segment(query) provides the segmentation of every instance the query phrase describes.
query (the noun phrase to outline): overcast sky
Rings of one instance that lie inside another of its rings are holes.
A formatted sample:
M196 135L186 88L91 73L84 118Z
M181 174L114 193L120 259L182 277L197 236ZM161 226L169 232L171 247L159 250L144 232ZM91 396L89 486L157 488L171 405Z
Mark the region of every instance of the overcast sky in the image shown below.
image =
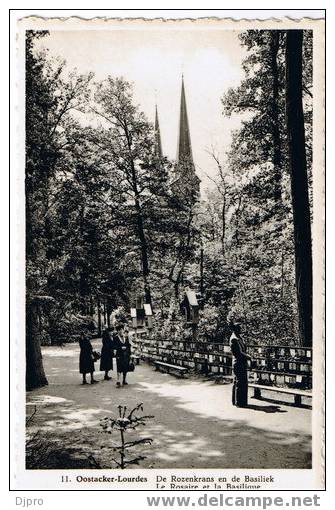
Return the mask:
M103 30L51 31L49 36L40 40L38 45L49 49L50 55L63 57L70 68L76 67L80 73L93 71L97 80L105 79L108 75L121 76L134 83L135 100L150 120L154 121L154 108L157 101L164 155L172 159L176 159L181 83L181 74L184 73L184 78L193 152L197 173L203 182L202 190L209 184L202 170L211 175L216 173L215 165L206 151L213 144L223 153L227 150L230 140L230 131L240 123L237 118L227 119L222 114L220 99L229 87L238 85L243 76L241 66L244 50L240 45L237 31L228 30L180 29L167 29L163 26L159 29L124 29Z

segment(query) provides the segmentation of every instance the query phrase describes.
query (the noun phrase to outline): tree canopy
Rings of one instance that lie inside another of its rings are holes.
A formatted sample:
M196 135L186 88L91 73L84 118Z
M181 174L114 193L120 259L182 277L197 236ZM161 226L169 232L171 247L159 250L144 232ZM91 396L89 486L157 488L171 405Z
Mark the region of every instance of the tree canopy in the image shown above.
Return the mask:
M210 177L211 185L200 197L193 163L168 161L158 149L155 128L134 101L132 84L121 77L109 77L98 83L92 73L81 75L67 68L66 62L52 59L48 53L36 50L35 40L49 36L47 32L26 32L26 192L27 387L31 388L46 384L41 355L40 343L60 343L78 338L81 330L101 334L102 317L109 324L111 311L122 305L128 311L137 295L144 295L145 302L153 304L157 325L178 308L183 290L188 287L197 291L202 310L198 334L221 342L227 335L229 323L237 320L243 323L250 342L292 344L305 341L301 331L301 295L296 284L297 246L297 223L291 184L296 172L290 127L287 123L286 108L290 91L287 73L290 51L287 34L279 30L250 30L240 34L240 43L248 50L243 65L244 77L239 86L222 92L221 105L223 115L240 117L240 127L233 133L231 149L223 155L220 147L209 150L217 169L217 175ZM306 163L302 171L306 176L304 214L309 216L309 204L312 200L312 34L308 31L303 34L301 49L301 100L303 121L297 129L304 130Z

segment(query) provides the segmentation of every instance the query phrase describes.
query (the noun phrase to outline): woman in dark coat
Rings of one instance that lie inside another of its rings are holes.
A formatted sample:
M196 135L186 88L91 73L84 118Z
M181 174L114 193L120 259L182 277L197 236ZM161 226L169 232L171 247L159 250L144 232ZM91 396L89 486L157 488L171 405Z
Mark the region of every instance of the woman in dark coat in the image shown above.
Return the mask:
M248 403L248 372L247 374L248 365L247 361L252 358L246 353L246 346L240 336L241 330L240 325L237 324L232 327L233 332L230 338L230 345L233 358L233 369L234 377L232 395L232 404L238 407L247 407Z
M105 371L104 380L109 380L113 379L108 375L109 370L113 370L113 345L112 332L113 332L112 328L106 328L103 333L102 338L102 345L100 365L100 371Z
M114 337L114 348L116 352L117 377L117 381L116 386L120 388L120 379L121 373L123 376L123 385L127 385L126 378L129 367L131 352L131 347L128 336L129 335L125 334L123 325L119 325L116 329L116 334Z
M80 349L79 366L79 370L83 377L82 384L87 384L86 378L86 374L90 372L91 380L91 384L97 383L99 381L94 380L93 374L94 370L93 349L90 340L82 333L79 341Z

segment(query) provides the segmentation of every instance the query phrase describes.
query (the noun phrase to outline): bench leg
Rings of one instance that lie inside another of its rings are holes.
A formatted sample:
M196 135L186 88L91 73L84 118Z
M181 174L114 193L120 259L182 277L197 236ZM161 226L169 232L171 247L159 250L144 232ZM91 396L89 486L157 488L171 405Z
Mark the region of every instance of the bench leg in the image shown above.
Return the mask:
M254 388L254 398L259 399L261 398L261 389L259 388Z
M294 402L296 406L301 406L302 402L302 398L301 395L294 395Z
M172 370L172 374L177 377L179 378L183 378L183 373L182 373L177 370L170 369Z

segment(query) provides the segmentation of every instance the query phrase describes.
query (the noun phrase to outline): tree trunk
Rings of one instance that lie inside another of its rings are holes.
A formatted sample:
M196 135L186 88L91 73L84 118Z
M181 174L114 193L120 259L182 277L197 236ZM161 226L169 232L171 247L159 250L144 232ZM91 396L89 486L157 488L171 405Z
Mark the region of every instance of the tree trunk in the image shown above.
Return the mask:
M235 214L235 231L234 235L236 243L236 247L239 247L240 243L240 236L239 232L240 226L240 218L241 212L242 198L240 195L237 200L237 206Z
M103 305L103 322L105 328L106 326L106 301L104 298Z
M184 260L183 260L179 269L176 277L174 281L173 280L174 290L174 294L176 299L179 300L179 289L181 282L183 272L184 268Z
M223 200L222 207L222 232L221 236L222 252L223 257L225 254L225 247L226 227L226 191L224 191L222 196Z
M282 300L284 296L284 251L282 247L281 254L281 287L280 294Z
M280 34L278 30L273 30L270 35L271 39L270 43L271 57L272 81L272 93L273 91L271 106L272 135L273 143L273 152L274 180L273 178L274 186L274 198L277 202L281 202L282 157L281 150L281 144L279 116L279 85L278 64L277 59L279 47L279 36Z
M38 319L38 304L33 302L26 305L26 387L27 391L47 385L48 383L44 370L43 365L41 349L39 338Z
M152 304L151 297L151 293L149 279L149 261L148 252L147 241L145 233L144 226L142 211L140 200L140 196L138 188L138 181L136 173L135 164L133 159L132 150L132 145L127 125L124 129L127 141L128 148L130 157L130 162L132 181L132 186L134 194L137 228L138 236L140 241L141 249L141 255L143 279L145 299L146 303Z
M149 263L147 245L143 222L142 213L139 200L136 196L135 201L135 206L137 214L137 225L141 248L141 253L142 267L144 288L145 302L151 304L151 293L149 281Z
M170 274L170 278L174 285L175 296L178 300L179 296L179 287L183 279L183 275L188 256L188 252L191 240L191 227L193 219L193 211L190 207L187 228L187 237L185 245L183 247L181 254L181 260L179 269L177 275L175 279L173 279L173 270ZM177 262L178 264L178 259Z
M107 297L106 309L107 315L107 325L109 329L111 326L111 318L112 308L111 301L110 297Z
M202 298L204 295L204 250L202 242L201 241L200 256L200 292Z
M97 299L97 306L98 324L98 336L100 337L102 333L101 320L101 304L99 296Z
M312 346L312 264L311 231L307 170L305 144L305 138L302 96L302 50L303 30L287 30L286 35L286 90L287 126L289 159L294 226L295 252L296 285L299 319L299 335L301 345Z

